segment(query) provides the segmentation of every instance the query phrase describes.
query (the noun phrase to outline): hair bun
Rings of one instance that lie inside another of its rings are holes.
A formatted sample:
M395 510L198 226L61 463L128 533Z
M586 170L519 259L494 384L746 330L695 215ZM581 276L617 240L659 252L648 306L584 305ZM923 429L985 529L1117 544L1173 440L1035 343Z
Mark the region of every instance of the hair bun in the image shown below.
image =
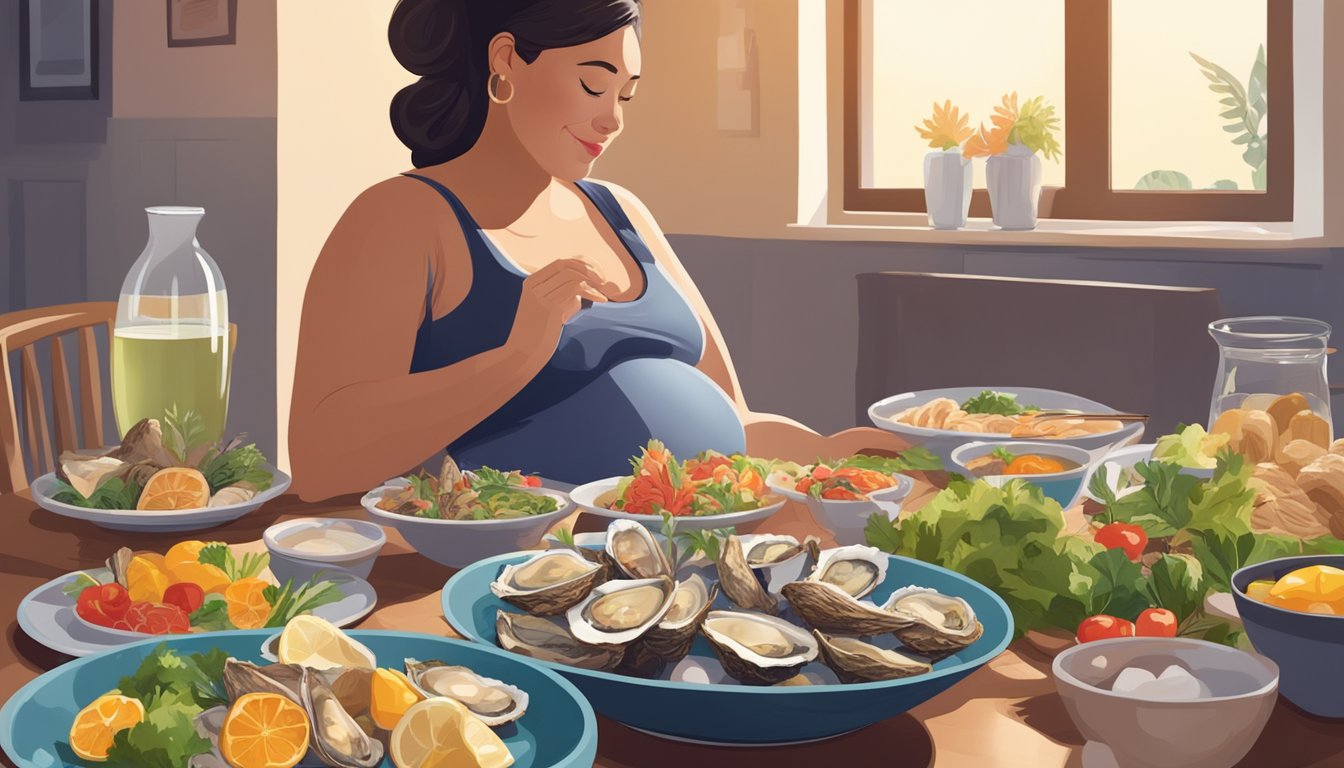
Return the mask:
M472 107L481 96L476 91L479 86L446 78L425 78L399 91L393 99L391 109L394 132L403 143L412 149L412 163L419 168L444 162L465 152L472 146L483 128L486 112Z
M468 60L471 46L468 0L401 0L394 9L389 27L389 42L394 55L402 66L414 74L424 77L434 77L452 72Z

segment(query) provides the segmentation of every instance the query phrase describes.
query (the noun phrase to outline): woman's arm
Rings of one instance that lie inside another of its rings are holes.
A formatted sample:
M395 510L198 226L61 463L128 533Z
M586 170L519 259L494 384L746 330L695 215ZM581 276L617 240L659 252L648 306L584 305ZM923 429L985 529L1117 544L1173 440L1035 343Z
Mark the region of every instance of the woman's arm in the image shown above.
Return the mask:
M725 342L706 302L647 208L629 191L605 181L659 263L676 282L699 317L705 334L705 351L697 368L718 384L736 404L745 429L748 453L758 456L803 462L813 461L818 458L839 457L861 452L874 453L896 453L909 446L893 434L874 428L851 428L825 437L797 421L781 415L751 411L747 405Z
M431 199L413 180L395 179L373 187L351 205L331 233L312 271L304 301L290 420L290 456L299 495L307 501L371 488L434 454L508 401L539 371L546 358L520 344L506 344L441 369L409 374L416 332L425 317L430 266L442 248L448 274L470 276L470 260L459 230L438 229ZM459 302L467 286L449 285Z

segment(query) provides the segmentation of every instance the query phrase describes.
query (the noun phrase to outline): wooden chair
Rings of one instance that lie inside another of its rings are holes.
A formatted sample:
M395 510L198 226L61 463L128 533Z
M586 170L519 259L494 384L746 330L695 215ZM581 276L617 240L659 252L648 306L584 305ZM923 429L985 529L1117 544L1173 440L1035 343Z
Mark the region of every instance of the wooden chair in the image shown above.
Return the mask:
M0 315L0 380L5 385L0 397L0 493L15 493L29 488L29 461L34 475L54 471L59 454L67 450L103 446L120 436L105 434L104 380L96 331L101 327L109 344L117 306L116 302L93 302L31 309ZM51 418L50 423L37 347L45 340L49 347ZM78 420L76 416L71 367L66 354L67 336L75 346L78 363ZM11 359L12 353L18 353L22 396L22 431ZM236 347L236 325L230 324L230 353Z

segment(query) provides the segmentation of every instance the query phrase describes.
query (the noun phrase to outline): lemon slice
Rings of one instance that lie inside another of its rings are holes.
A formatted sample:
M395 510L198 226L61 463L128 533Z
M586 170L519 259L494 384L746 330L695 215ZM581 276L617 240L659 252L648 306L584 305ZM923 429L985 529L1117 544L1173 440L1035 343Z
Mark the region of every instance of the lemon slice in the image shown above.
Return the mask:
M461 703L444 697L432 697L413 705L399 721L390 738L393 763L401 768L428 768L432 766L451 766L463 768L506 768L514 763L514 759L504 742Z
M280 635L277 656L281 663L296 664L321 671L341 667L372 670L376 668L376 657L368 648L352 639L330 622L309 613L295 617L289 621Z

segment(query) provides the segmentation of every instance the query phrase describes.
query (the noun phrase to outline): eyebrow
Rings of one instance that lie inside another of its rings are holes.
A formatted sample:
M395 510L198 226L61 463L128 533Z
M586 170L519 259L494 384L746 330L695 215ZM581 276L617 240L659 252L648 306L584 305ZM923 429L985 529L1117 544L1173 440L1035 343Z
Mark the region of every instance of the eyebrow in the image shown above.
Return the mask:
M600 60L593 60L591 61L581 62L578 66L594 66L604 69L613 74L618 74L618 70L616 66L608 62ZM629 78L632 80L636 80L640 79L640 75L633 75Z

